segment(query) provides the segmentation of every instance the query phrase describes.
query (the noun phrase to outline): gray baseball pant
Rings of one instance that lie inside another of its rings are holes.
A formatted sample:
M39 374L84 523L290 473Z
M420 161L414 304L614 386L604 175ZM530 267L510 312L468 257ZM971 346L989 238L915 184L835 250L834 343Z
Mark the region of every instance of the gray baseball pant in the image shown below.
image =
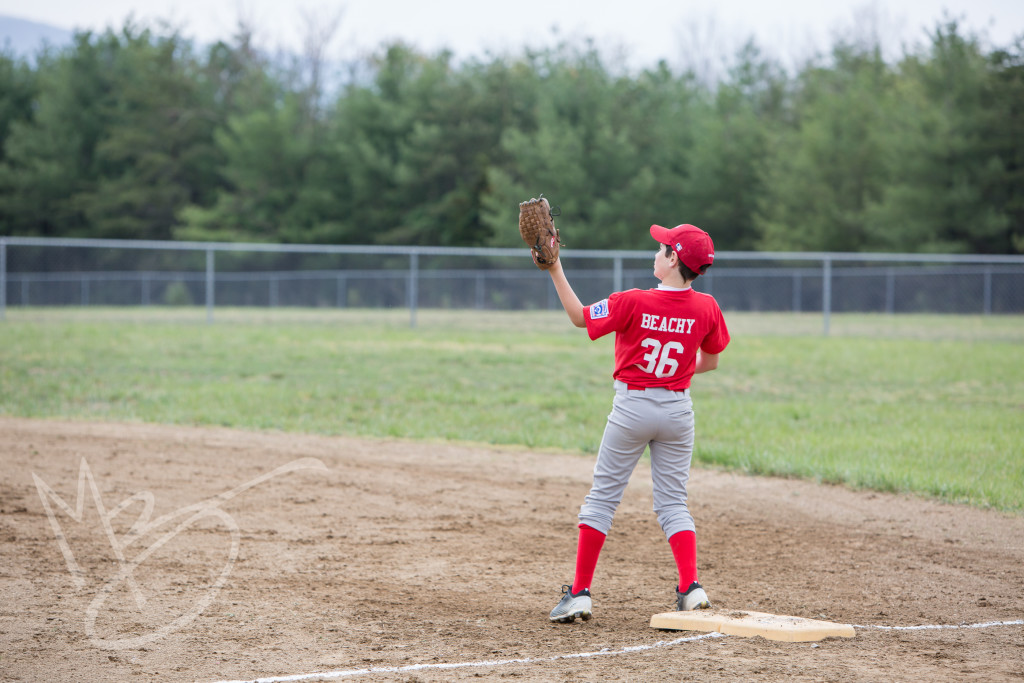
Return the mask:
M676 392L665 389L630 390L624 383L616 380L613 407L607 420L594 471L593 485L580 510L579 517L580 522L607 534L631 475L646 447L650 446L654 509L659 523L667 538L683 530L695 531L693 519L688 509L686 487L688 480L694 440L694 418L689 391Z

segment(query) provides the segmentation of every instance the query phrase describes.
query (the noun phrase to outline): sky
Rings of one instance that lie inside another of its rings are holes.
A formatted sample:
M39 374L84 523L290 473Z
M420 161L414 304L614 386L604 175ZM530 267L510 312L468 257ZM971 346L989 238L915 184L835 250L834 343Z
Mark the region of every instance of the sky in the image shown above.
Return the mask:
M1024 0L901 0L886 3L875 0L677 0L520 0L496 3L485 0L213 0L39 0L0 0L0 13L68 29L120 28L131 14L140 24L156 27L159 19L167 20L200 43L230 38L241 18L256 29L257 45L265 48L300 50L303 36L310 34L310 25L322 29L338 21L326 54L335 60L363 56L385 42L398 39L430 53L447 48L458 58L520 52L523 46L540 47L565 39L592 38L598 46L612 50L631 66L647 67L662 59L674 65L697 66L711 54L732 54L746 38L754 37L762 48L784 61L801 60L833 45L837 31L847 35L857 26L860 34L874 31L889 56L898 56L902 45L925 42L927 32L946 16L958 19L961 25L986 37L989 45L1003 46L1024 33Z

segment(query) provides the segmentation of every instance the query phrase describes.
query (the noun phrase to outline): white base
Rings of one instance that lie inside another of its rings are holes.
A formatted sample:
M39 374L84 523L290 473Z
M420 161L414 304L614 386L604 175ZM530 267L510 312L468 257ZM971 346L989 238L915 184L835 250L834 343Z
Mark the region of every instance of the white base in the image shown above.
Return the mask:
M653 628L672 630L688 630L708 632L720 632L724 634L747 637L760 636L772 640L790 642L809 642L831 637L854 637L855 633L852 625L795 617L756 612L729 610L694 610L690 611L676 611L653 615L650 624Z

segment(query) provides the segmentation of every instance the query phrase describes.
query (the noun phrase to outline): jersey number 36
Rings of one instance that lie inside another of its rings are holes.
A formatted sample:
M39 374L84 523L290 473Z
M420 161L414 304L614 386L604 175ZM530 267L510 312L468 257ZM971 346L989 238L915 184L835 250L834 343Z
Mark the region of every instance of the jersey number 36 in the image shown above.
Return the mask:
M646 338L640 345L645 348L649 348L650 352L643 356L643 360L647 361L645 365L636 364L644 372L651 373L660 378L674 375L678 369L679 363L672 355L681 355L685 350L681 343L673 341L663 344L654 338Z

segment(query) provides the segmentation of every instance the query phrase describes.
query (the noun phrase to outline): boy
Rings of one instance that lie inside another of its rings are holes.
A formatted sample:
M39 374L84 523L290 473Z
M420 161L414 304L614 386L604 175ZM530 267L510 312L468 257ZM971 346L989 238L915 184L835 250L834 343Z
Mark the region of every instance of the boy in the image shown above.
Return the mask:
M598 454L592 487L581 507L575 576L571 585L562 586L563 597L549 615L552 622L572 623L578 616L587 621L592 615L591 584L598 557L631 474L646 447L650 447L655 513L670 545L678 569L677 602L678 610L708 609L711 605L697 575L695 525L687 507L686 489L694 440L694 422L689 387L692 375L714 370L730 339L722 314L714 297L693 290L690 284L714 262L714 246L709 234L694 226L686 224L670 229L652 224L650 234L660 244L654 260L654 275L662 282L657 289L619 292L591 306L584 307L566 279L559 260L548 270L569 320L577 327L585 327L592 340L615 331L615 395Z

